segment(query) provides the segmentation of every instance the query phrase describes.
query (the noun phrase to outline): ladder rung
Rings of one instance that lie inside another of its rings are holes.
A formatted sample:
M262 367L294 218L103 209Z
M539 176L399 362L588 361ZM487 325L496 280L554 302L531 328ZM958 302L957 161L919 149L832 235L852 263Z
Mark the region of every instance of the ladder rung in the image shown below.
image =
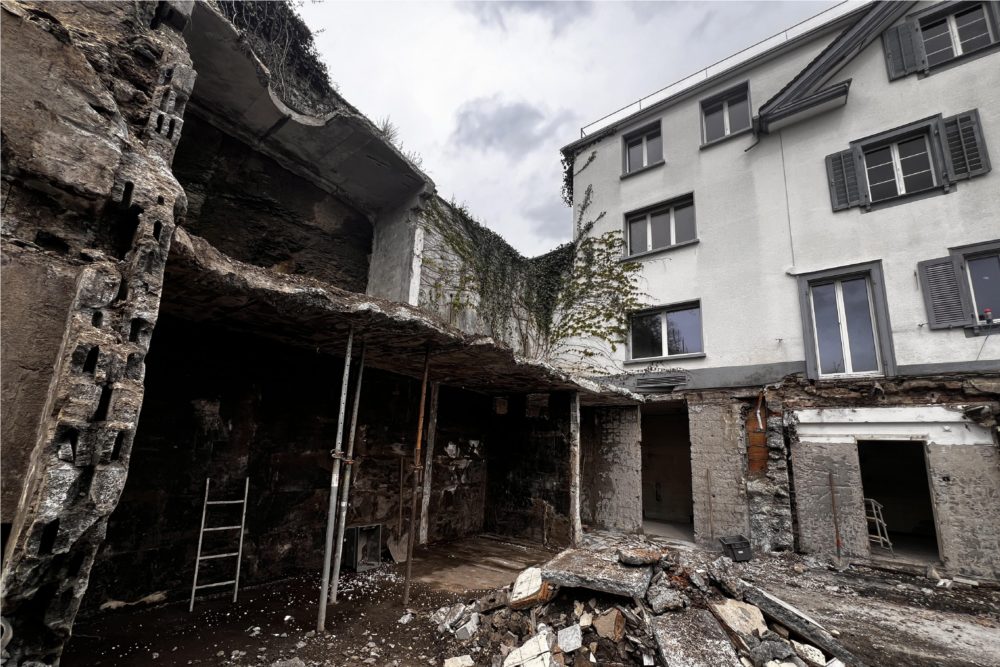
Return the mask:
M217 587L231 585L235 583L235 580L229 580L229 581L200 585L195 586L195 589L209 588L213 587Z
M204 528L204 532L218 531L229 530L237 530L241 528L240 524L233 526L224 526L216 527Z
M238 552L232 552L230 553L225 553L202 556L199 557L199 560L205 560L222 558L229 557L233 557L238 555Z
M210 505L214 505L237 504L241 504L245 501L241 500L226 500L208 501L207 504Z

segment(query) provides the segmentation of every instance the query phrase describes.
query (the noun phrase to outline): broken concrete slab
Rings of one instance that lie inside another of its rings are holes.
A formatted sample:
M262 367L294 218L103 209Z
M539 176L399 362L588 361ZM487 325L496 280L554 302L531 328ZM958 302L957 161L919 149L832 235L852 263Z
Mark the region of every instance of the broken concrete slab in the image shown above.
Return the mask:
M810 667L824 667L827 663L825 656L821 650L811 645L798 642L799 641L791 640L792 647L797 655Z
M864 667L865 663L851 653L824 628L802 612L781 600L756 587L751 586L746 591L744 597L747 602L753 604L762 611L764 615L788 628L825 652L848 663L857 667Z
M550 600L554 592L549 582L544 579L540 568L532 567L521 572L513 584L509 598L509 606L513 609L523 609Z
M704 609L690 608L684 611L655 617L652 621L653 633L659 648L661 660L671 667L702 667L709 664L715 667L742 667L739 659L729 639L712 614Z
M617 557L620 562L626 565L633 566L637 566L652 565L658 563L664 554L663 548L632 546L619 548L617 551Z
M469 654L460 656L449 658L444 661L443 667L474 667L475 663Z
M472 613L470 619L463 625L456 630L455 637L461 641L466 641L470 639L475 635L479 628L480 616L478 613Z
M545 580L560 586L581 588L633 598L640 598L644 597L652 576L652 568L648 566L627 566L619 563L615 554L598 552L582 549L567 549L542 566L542 576Z
M661 579L651 584L647 591L646 598L654 614L660 614L665 612L683 608L689 604L689 599L682 593L669 585L665 579Z
M503 667L534 667L532 663L537 662L544 667L548 667L550 655L549 638L549 633L545 632L536 635L527 641L520 647L511 651L504 660Z

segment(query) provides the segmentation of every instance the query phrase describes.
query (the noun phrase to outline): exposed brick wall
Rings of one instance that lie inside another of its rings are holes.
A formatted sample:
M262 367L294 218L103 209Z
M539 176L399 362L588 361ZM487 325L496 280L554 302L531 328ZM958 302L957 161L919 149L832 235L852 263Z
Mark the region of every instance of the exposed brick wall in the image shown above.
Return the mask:
M641 437L639 410L636 406L583 408L581 414L581 512L583 523L599 528L633 532L641 532L642 524L641 484L642 480Z
M729 400L706 400L690 395L688 402L691 448L695 541L706 546L718 547L718 537L740 534L749 537L750 527L745 478L745 448L741 434L741 403Z
M927 459L939 541L943 547L941 556L946 568L960 573L1000 580L1000 452L995 445L928 445Z
M750 540L754 551L783 551L793 549L794 545L789 475L784 425L779 403L773 401L760 403L760 418L764 425L766 440L766 465L765 470L748 474L747 488L751 528ZM757 426L757 403L747 404L747 417L743 422Z

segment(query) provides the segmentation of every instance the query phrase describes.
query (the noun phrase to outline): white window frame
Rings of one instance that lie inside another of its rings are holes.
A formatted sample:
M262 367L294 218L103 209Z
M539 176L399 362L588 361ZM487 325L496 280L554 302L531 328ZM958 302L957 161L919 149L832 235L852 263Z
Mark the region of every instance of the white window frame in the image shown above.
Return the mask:
M661 155L658 162L663 161L662 148L663 144L661 128L651 128L637 136L625 139L625 156L626 174L634 172L654 164L650 162L648 151L648 137L652 134L659 134L661 141ZM637 140L641 141L642 145L643 165L634 166L631 164L629 147Z
M627 245L628 256L633 256L677 246L675 212L676 207L690 205L693 209L694 205L693 199L686 199L669 205L650 209L643 213L632 214L626 216L626 227L628 236ZM652 247L652 240L651 219L654 214L659 214L665 211L669 211L669 244L655 248ZM645 219L645 250L632 251L632 223L641 216ZM692 241L697 239L697 217L695 223L695 237Z
M642 316L657 315L660 321L661 331L661 352L660 356L640 357L634 357L633 332L631 318L629 324L629 341L628 356L630 361L651 361L659 359L701 357L705 356L704 349L704 322L702 318L700 301L686 302L657 309L633 313L633 316ZM695 352L669 353L669 346L667 313L689 310L697 309L699 313L699 321L701 325L701 332L702 350Z
M820 378L826 379L830 378L883 376L885 374L879 342L878 322L874 308L874 297L871 279L869 275L855 274L829 280L814 281L809 284L809 291L810 313L814 335L813 345L815 350L817 365L817 372ZM852 366L849 333L846 323L846 312L843 301L842 284L845 280L851 280L863 277L867 289L869 310L876 358L877 369L870 371L854 372ZM838 324L840 331L842 353L845 365L845 371L841 373L823 373L821 352L819 348L819 332L815 316L814 287L833 284L835 288Z
M748 108L748 112L751 123L747 128L741 128L740 132L744 131L752 126L752 113L749 104L749 88L744 88L740 93L735 92L722 100L722 110L723 116L724 134L720 137L709 139L707 135L706 110L706 106L714 106L718 104L718 100L713 101L703 102L701 106L701 119L703 143L711 143L727 137L732 134L729 111L729 102L738 98L746 101Z
M869 201L875 203L889 201L892 197L885 198L875 201L872 195L872 184L868 176L869 170L868 153L889 147L895 183L897 187L897 197L912 193L907 192L898 149L898 144L916 138L912 136L893 141L889 144L883 144L872 147L867 147L862 151L865 159L865 179L867 184ZM931 147L928 135L924 132L921 137L924 141L925 153L928 157L928 162L932 180L932 188L939 185L939 178L935 166L934 155L931 151ZM889 181L883 181L873 185L880 185Z
M987 34L990 39L990 44L995 43L996 39L993 33L988 10L982 3L974 7L968 7L950 14L944 17L946 21L953 54L951 58L956 58L966 54L962 46L957 24L956 14L971 11L978 7L982 9L987 30ZM929 19L927 23L938 22L940 18L935 19ZM923 40L923 26L921 23L921 40ZM941 65L948 61L942 61Z

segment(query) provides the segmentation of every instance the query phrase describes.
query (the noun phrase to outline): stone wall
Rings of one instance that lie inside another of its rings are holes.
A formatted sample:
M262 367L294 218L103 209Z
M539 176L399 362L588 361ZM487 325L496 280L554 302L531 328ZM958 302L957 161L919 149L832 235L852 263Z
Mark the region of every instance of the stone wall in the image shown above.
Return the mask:
M189 203L185 229L206 239L222 252L238 260L284 273L309 276L350 291L364 292L367 284L373 231L369 219L349 205L290 172L244 143L221 132L197 115L190 115L186 121L184 135L179 144L173 167L174 172L187 194Z
M581 408L581 518L584 523L597 528L640 533L642 526L642 509L641 486L642 482L641 433L638 406Z
M788 451L785 441L785 431L780 399L775 398L770 401L747 402L744 406L745 417L743 422L748 430L759 429L758 408L763 423L766 448L766 459L763 470L755 470L753 466L748 466L746 485L751 529L749 537L754 550L763 552L792 550L794 546L793 518L790 501L791 487L789 478ZM749 434L744 432L744 437L749 443Z
M570 543L569 500L570 479L569 460L570 392L554 392L550 394L512 395L502 401L493 422L487 456L488 477L485 528L490 531L530 539L551 545L564 546Z

